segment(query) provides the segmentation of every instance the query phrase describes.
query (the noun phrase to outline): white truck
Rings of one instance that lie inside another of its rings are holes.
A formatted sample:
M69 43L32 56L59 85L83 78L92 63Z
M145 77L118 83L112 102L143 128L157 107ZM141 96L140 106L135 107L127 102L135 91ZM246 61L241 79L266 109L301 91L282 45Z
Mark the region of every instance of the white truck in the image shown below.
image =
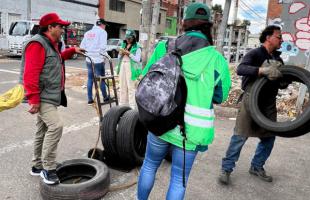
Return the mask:
M38 21L37 21L20 20L12 22L9 31L8 39L9 49L9 54L13 56L21 56L23 47L27 40L28 40L34 35L38 33L39 27Z

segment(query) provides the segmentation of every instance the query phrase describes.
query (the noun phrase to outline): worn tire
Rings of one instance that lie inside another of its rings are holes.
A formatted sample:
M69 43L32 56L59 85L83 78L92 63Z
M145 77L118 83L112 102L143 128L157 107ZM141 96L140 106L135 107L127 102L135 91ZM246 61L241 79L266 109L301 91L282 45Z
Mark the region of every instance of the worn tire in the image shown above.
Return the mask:
M302 126L297 129L293 130L294 131L278 132L271 132L273 135L287 138L297 137L301 136L310 132L310 121L307 122Z
M116 136L119 128L118 127L119 121L122 115L127 111L131 109L130 107L124 106L116 106L111 108L110 108L104 116L102 120L101 127L101 139L104 149L105 153L109 155L111 157L117 157L116 142Z
M147 134L148 131L140 121L139 119L139 115L137 110L128 110L121 118L119 124L119 130L117 136L116 143L119 159L131 166L138 165L142 165L144 158L146 148Z
M71 160L68 160L62 163L62 164L57 170L57 174L60 180L60 183L56 185L48 185L43 182L43 180L40 181L40 193L43 200L90 200L99 199L103 197L108 191L109 186L110 182L109 172L107 167L104 163L97 160L91 159L75 159ZM78 179L81 178L80 183L71 183L74 181L80 180Z
M103 151L101 149L97 148L93 149L95 148L92 148L88 151L87 156L88 158L92 159L96 159L97 160L102 161L103 155ZM95 151L93 157L91 158L91 157L93 153L93 151Z
M286 132L290 132L295 130L301 127L310 120L310 105L305 109L302 114L297 117L294 121L276 122L269 119L262 114L258 105L258 101L260 93L264 85L268 82L267 78L263 77L255 81L252 87L249 99L249 110L254 121L261 127L271 132L278 133ZM284 79L292 81L300 82L306 85L310 92L310 72L302 68L294 66L286 65L280 68L280 70Z

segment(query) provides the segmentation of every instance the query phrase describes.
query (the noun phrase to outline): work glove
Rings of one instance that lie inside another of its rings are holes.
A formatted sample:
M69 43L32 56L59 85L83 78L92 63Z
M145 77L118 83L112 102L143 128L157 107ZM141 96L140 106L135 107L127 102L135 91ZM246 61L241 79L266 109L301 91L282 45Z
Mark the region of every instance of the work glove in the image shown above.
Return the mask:
M282 73L279 71L279 67L283 64L281 62L273 60L266 60L259 69L259 74L267 77L268 79L272 81L277 79L281 77L282 77Z

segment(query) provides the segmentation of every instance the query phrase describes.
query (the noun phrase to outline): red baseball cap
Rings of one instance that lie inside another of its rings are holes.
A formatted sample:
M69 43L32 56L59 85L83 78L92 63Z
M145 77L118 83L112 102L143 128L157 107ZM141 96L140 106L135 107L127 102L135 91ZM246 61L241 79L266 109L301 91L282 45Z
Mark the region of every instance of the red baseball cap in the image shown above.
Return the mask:
M40 26L43 27L47 26L54 23L59 24L65 26L67 26L71 24L70 22L62 20L56 13L49 13L44 15L43 15L40 20L39 23Z

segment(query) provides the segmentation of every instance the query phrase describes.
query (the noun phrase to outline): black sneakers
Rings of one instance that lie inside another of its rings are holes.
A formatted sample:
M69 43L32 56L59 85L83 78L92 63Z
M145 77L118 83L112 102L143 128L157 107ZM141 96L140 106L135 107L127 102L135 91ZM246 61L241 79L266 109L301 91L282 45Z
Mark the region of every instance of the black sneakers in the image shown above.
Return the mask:
M261 180L268 182L272 182L273 179L272 176L269 176L267 175L265 170L263 169L265 168L258 169L252 166L251 167L249 170L249 172L250 174L258 176Z
M95 102L92 100L90 101L88 101L88 105L91 105Z
M219 182L225 185L229 185L230 181L230 176L231 172L229 172L222 170L220 175L219 178Z
M33 166L31 169L30 174L30 175L35 176L39 176L42 170L42 168L37 168Z
M43 181L47 184L58 184L60 182L58 177L56 173L56 170L47 170L43 169L40 174L41 178L43 178Z

